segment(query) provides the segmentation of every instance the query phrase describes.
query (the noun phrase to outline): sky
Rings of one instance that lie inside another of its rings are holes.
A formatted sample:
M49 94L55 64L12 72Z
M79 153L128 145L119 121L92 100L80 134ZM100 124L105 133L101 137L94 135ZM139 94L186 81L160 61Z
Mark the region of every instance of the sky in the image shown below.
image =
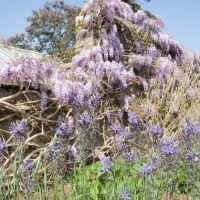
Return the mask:
M153 14L162 18L165 24L164 33L171 36L188 50L200 52L200 0L151 0L150 4L142 0L137 0L143 9L152 12ZM1 0L0 13L0 34L7 38L16 34L24 33L26 27L30 24L26 21L26 17L31 16L32 10L36 10L42 7L47 0ZM65 2L72 5L81 6L83 5L84 0L65 0Z

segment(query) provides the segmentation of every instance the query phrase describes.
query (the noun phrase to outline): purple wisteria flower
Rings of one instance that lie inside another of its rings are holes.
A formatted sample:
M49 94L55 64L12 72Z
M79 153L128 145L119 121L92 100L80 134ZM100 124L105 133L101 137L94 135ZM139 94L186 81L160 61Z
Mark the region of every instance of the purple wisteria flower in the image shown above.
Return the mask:
M26 120L20 120L22 121L17 120L17 121L12 123L9 129L11 129L9 130L15 133L27 133L29 130L28 124Z
M103 153L98 156L102 165L101 172L106 173L107 173L114 168L114 165L111 161L109 157L106 157Z
M48 97L46 93L47 92L42 92L41 95L41 109L44 110L45 109L48 102Z
M178 148L179 148L179 143L172 137L166 137L164 138L160 141L158 147L159 145L159 148L161 155L166 157L170 156L174 157L178 156L180 152Z
M157 57L158 53L158 50L154 47L150 47L146 49L144 53L144 55L152 57L153 59Z
M87 25L87 27L91 24L92 20L92 16L90 15L86 15L84 18L84 23L86 27Z
M128 186L127 188L127 184L125 181L124 186L123 192L120 196L120 199L126 200L130 199L130 190Z
M6 144L3 140L2 142L0 138L0 153L6 150L7 148Z
M77 37L80 38L84 37L87 33L89 31L86 29L80 29L77 34Z

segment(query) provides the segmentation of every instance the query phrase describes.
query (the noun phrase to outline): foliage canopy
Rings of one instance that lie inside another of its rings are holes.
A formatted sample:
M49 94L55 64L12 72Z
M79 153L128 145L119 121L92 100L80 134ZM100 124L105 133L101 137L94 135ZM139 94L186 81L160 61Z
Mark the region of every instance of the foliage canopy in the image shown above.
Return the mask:
M78 14L80 12L80 8L72 6L65 4L64 0L58 0L51 2L46 2L42 8L38 10L32 10L32 16L27 17L27 21L31 23L26 29L26 34L17 34L16 36L12 37L8 40L14 46L26 49L33 50L40 52L48 53L48 54L56 56L60 58L64 61L69 61L71 58L71 54L73 50L73 46L75 42L75 18Z

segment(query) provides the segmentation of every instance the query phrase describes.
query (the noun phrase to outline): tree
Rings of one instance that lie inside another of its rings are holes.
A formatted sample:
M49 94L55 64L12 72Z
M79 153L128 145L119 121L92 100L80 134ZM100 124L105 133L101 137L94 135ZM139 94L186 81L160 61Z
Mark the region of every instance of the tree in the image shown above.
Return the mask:
M75 43L75 17L80 13L80 8L72 6L65 4L64 0L56 0L52 2L46 2L42 8L38 10L32 10L32 16L28 17L27 20L30 24L26 29L26 34L17 35L8 39L8 41L14 46L22 48L30 49L56 56L60 58L66 62L70 61L71 57L73 53L73 47Z
M136 0L121 0L124 1L126 3L127 3L132 7L134 11L140 10L141 8L141 7L137 2L136 4ZM145 0L146 2L150 2L150 0Z
M136 0L121 0L124 2L129 4L132 8L134 12L138 12L137 11L142 9L140 5L138 4ZM153 19L157 19L155 18L157 17L150 12L145 10L145 12L147 15L149 17ZM149 2L152 0L145 0L143 1Z
M31 50L31 48L32 50L31 45L27 38L26 38L25 34L16 34L15 36L11 37L6 41L8 45L12 45L20 48L25 49Z

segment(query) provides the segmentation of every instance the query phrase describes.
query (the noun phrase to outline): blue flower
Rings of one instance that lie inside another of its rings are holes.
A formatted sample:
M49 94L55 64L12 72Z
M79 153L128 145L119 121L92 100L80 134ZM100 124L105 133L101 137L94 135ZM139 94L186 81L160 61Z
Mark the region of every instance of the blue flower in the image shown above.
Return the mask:
M80 119L78 120L82 126L87 125L91 122L91 120L90 116L86 110L81 116L80 114Z
M26 120L20 120L22 121L17 120L17 121L12 123L9 129L15 133L27 133L29 130L28 124Z
M157 136L161 134L162 132L162 130L159 124L155 125L152 125L150 122L149 125L149 130L153 136Z
M115 134L120 132L122 129L121 124L117 122L113 124L112 124L110 128L111 133Z
M25 191L25 192L29 193L30 191L34 190L35 186L35 185L32 180L29 179L25 181L22 186L23 186L23 187Z
M150 157L147 161L147 165L151 168L151 171L156 171L161 164L161 161L155 156L153 156L150 160Z
M138 117L137 116L134 112L129 110L128 113L128 122L132 125L137 125L139 121L138 122Z
M166 137L162 139L159 144L159 148L161 155L166 156L166 157L169 156L175 156L179 155L180 152L178 148L179 147L179 143L176 141L175 140L173 137Z
M47 92L42 92L41 95L41 109L44 110L45 109L48 102L48 97L46 93Z
M110 120L110 114L109 110L106 110L105 113L106 118L109 120Z
M72 146L68 145L68 155L69 153L70 160L75 161L75 160L79 161L80 160L80 156L78 154L77 150L75 146Z
M118 140L121 144L125 141L130 138L130 134L129 130L125 129L125 131L124 129L122 133L119 137Z
M56 134L61 137L66 137L70 135L70 133L71 133L69 128L67 124L63 123L61 123L56 130Z
M3 141L2 142L0 138L0 152L5 151L3 150L7 149L6 143Z
M194 149L192 150L188 150L187 155L187 159L192 161L196 161L197 160L198 161L199 160L198 156L199 152Z
M24 162L23 163L20 167L20 172L23 173L26 171L31 172L33 171L34 167L34 163L31 161L27 159L22 161Z
M124 113L124 111L120 109L118 111L118 116L120 120L122 120Z
M128 186L127 188L127 183L125 182L124 184L124 188L123 192L120 196L120 199L126 200L130 199L130 190Z
M114 166L109 157L105 157L105 156L103 153L99 155L99 158L102 165L101 172L106 173L108 173L110 169L111 170L112 170Z
M147 164L144 163L141 167L140 165L139 173L140 171L140 174L147 175L149 175L151 171L151 167Z
M200 134L200 123L196 121L193 121L189 119L186 119L186 121L182 126L182 130L189 134L193 134L196 135Z

